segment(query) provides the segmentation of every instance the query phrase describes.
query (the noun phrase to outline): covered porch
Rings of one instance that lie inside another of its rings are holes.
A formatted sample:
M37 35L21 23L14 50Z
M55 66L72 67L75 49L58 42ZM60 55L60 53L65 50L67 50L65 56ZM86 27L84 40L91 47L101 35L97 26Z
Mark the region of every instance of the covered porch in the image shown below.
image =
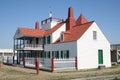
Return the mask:
M41 37L22 37L18 38L15 38L14 41L14 49L17 50L43 50L44 47L43 42L43 38Z

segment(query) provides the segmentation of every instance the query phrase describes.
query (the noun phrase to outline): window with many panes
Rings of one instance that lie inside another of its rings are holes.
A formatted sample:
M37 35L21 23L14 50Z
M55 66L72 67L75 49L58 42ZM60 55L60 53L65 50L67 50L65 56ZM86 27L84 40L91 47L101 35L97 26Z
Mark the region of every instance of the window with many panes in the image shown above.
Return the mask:
M43 37L43 43L46 44L46 37Z
M47 44L50 44L51 42L51 36L49 36L51 35L47 36Z
M97 31L93 31L93 40L96 40L97 38Z
M55 58L59 59L59 51L55 51L54 56Z
M63 50L65 51L61 51L61 58L69 58L69 50Z
M47 54L47 58L50 58L50 51L48 51Z
M63 58L63 51L61 51L61 58Z
M54 51L52 51L52 57L54 57Z
M64 38L63 31L60 35L60 41L63 42L64 40Z

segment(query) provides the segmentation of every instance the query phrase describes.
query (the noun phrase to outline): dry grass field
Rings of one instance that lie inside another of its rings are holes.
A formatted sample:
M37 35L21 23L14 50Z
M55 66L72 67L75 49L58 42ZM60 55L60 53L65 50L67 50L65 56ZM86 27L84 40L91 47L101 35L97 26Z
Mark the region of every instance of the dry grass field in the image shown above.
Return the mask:
M113 67L100 70L96 69L83 70L77 71L70 71L58 72L50 73L52 72L42 71L40 70L39 74L37 76L36 71L35 69L31 69L19 67L16 66L2 65L2 67L0 67L0 80L68 80L76 78L90 77L93 76L107 75L114 74L120 74L120 65L115 66Z

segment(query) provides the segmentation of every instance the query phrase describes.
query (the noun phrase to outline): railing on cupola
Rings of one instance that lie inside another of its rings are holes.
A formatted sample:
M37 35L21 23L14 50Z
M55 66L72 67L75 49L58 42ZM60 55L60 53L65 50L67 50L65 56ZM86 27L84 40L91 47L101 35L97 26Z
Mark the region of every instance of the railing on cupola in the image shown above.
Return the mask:
M53 21L58 22L63 22L63 19L59 18L55 18L51 17L46 19L42 21L41 20L41 25L45 24L49 22L53 22L51 21L55 22Z

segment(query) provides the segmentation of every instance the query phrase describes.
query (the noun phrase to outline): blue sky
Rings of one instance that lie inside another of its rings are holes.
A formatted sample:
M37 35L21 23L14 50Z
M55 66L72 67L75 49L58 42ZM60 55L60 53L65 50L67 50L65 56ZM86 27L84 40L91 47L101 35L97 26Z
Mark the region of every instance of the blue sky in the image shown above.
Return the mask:
M81 12L89 21L91 21L95 20L95 21L108 39L111 44L116 44L120 43L120 0L0 0L0 48L13 48L13 37L18 27L25 27L34 28L35 24L36 21L41 22L41 20L43 20L49 17L49 7L53 8L52 9L52 11L53 17L66 19L68 14L68 9L70 6L73 7L74 11L74 15L76 19L77 19Z

